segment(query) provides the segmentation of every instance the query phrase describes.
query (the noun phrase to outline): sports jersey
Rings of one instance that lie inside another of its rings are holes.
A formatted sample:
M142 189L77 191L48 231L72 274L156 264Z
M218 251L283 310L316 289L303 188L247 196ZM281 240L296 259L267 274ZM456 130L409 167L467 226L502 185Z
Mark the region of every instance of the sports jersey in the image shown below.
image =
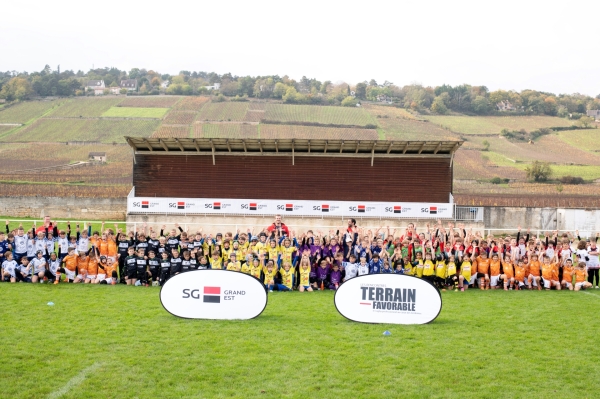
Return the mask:
M435 271L436 277L443 278L447 277L446 276L446 265L444 261L437 261L435 268Z
M26 252L28 257L34 257L36 253L36 248L35 239L28 239L27 242Z
M160 241L156 239L148 238L147 242L148 244L148 251L154 251L156 255L157 253L158 247L160 243Z
M500 273L501 261L499 260L495 261L493 259L490 263L490 275L493 276L498 276Z
M251 274L251 264L248 262L244 262L241 266L241 272L247 274Z
M192 257L190 259L190 270L197 270L198 266L197 268L198 263L196 258Z
M430 276L434 275L435 271L435 267L432 260L426 260L423 265L423 269L422 274L424 276Z
M180 272L181 268L182 259L178 257L176 258L175 259L174 257L170 259L171 266L170 270L170 274L173 275Z
M266 266L264 268L263 266L264 279L263 281L265 285L271 284L269 283L274 280L274 278L277 273L277 269L273 267L272 266L270 272Z
M203 264L199 262L198 261L197 268L199 270L205 270L209 268L210 266L210 264L209 263L205 263Z
M152 272L157 272L160 267L160 260L156 257L152 257L154 258L148 258L147 262L150 270Z
M378 274L380 273L383 266L383 262L380 258L378 261L374 261L373 259L369 261L369 274Z
M232 262L230 261L227 265L227 266L226 270L235 271L240 271L241 269L241 263L238 261Z
M230 245L227 249L223 246L221 246L221 255L226 263L227 262L228 262L230 258L230 255L233 250L233 249Z
M126 257L124 263L127 270L127 271L131 273L132 272L136 269L137 258L135 255L131 255Z
M17 267L18 266L16 261L15 260L7 261L7 260L2 263L2 269L6 272L7 272L13 277L15 277L15 271Z
M310 277L311 267L309 266L300 266L299 269L300 278L300 282L299 285L302 286L309 286L310 284Z
M66 237L64 238L59 237L57 240L58 245L58 249L60 256L65 255L68 253L69 241Z
M107 264L105 267L105 273L107 278L112 278L113 273L116 272L117 265L119 264L115 263L112 263L114 264ZM102 274L101 272L100 274Z
M148 243L145 241L138 241L135 247L136 249L136 253L139 249L143 249L145 253L147 253L148 247Z
M88 259L87 270L87 274L93 276L98 274L98 265L99 261L98 258L94 257L89 257Z
M47 238L45 244L46 244L44 249L43 252L45 254L49 254L55 251L55 242L58 241L54 238Z
M68 255L63 258L63 262L65 263L65 269L69 270L71 272L75 272L78 262L78 256L74 254L70 254L72 255Z
M555 281L558 281L559 279L559 264L557 263L553 264L552 265L552 274L551 279Z
M541 276L540 275L541 262L537 261L530 261L529 264L529 272L532 276L537 277Z
M344 262L342 264L344 268L345 272L345 279L348 280L357 276L358 272L358 268L359 264L356 263Z
M28 277L31 276L32 270L30 265L25 266L21 264L22 265L17 266L17 267L15 270L21 273L24 277Z
M43 257L41 258L34 258L30 263L30 264L34 270L34 273L39 273L45 271L46 261Z
M118 253L122 258L126 257L128 253L128 249L131 245L131 241L127 240L121 241L120 239L118 242Z
M181 272L187 272L192 270L191 265L191 258L185 259L184 257L181 261Z
M40 251L44 254L45 254L47 246L47 241L45 238L41 239L37 239L37 237L34 242L35 252Z
M269 260L273 260L276 264L278 263L279 255L279 248L278 246L272 247L269 245L267 248L268 258Z
M389 274L393 273L393 269L389 268L389 264L386 268L386 265L383 265L385 266L381 269L381 273L384 274Z
M28 241L28 237L25 235L21 236L17 235L14 236L14 241L15 253L18 254L25 254L27 251Z
M61 260L57 258L57 259L53 261L53 260L50 259L48 262L49 270L50 271L52 275L56 276L56 274L61 265Z
M422 260L417 260L419 261L414 262L413 267L414 267L413 274L414 275L420 278L423 276L424 270L424 264Z
M477 271L478 273L489 274L489 270L491 262L489 258L484 259L480 256L476 258Z
M514 272L513 265L509 262L502 262L502 266L503 272L508 279L513 278L514 276Z
M162 271L169 271L171 266L171 264L170 259L161 259L160 262L160 267Z
M517 264L518 265L514 265L515 279L520 282L523 282L525 278L526 272L526 268Z
M574 268L573 266L569 266L565 265L564 267L563 265L563 278L562 276L563 281L565 281L569 283L572 283L573 278Z
M449 262L446 266L446 273L445 277L451 277L456 275L456 272L457 270L455 262Z
M584 282L586 279L586 270L584 269L576 268L575 271L576 282L579 283Z
M108 248L107 253L109 257L116 257L117 253L118 253L116 241L114 239L110 238L108 238L107 241L107 246Z
M77 269L78 267L79 274L86 273L87 273L87 271L89 263L89 259L87 256L84 258L78 257L77 260Z
M293 288L293 277L295 272L295 268L294 267L290 267L287 271L282 267L279 271L282 279L282 284L288 288L291 289Z
M471 262L467 261L463 262L460 267L460 275L462 275L466 281L470 281L471 277L473 273L473 270Z
M145 258L146 257L141 256L143 257L138 256L137 258L136 256L136 268L138 273L142 273L146 271L147 269L147 262Z
M292 263L292 254L296 251L296 247L291 245L289 247L281 246L280 248L282 263L283 264L288 261L291 265Z
M552 278L552 265L550 264L544 264L546 263L542 264L542 277L546 280L551 280Z
M100 255L104 256L108 256L108 242L103 240L98 240L96 243L96 248L98 248Z
M337 270L332 270L330 274L329 280L331 284L335 285L339 285L341 283L342 277L342 273L339 269ZM392 272L391 271L391 269L387 269L390 271L388 273ZM385 269L386 268L382 269L382 274L384 269L385 271Z
M362 263L357 265L357 274L360 276L369 274L369 266L367 263L363 264Z
M174 237L175 236L169 236L168 238L167 236L166 246L168 250L169 254L171 254L172 250L175 249L179 249L179 238L178 236Z
M89 238L85 237L87 238L80 237L78 240L77 245L77 251L80 252L87 252L89 248Z
M221 257L216 258L210 257L209 260L210 265L211 269L223 269L223 261Z

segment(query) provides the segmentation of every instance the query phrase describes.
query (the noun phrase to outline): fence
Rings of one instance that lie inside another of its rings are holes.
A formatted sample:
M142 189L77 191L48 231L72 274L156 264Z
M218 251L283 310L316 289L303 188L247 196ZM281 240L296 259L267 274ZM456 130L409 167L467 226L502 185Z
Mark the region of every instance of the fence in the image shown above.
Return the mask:
M454 220L458 221L483 222L484 218L484 207L476 207L454 206Z

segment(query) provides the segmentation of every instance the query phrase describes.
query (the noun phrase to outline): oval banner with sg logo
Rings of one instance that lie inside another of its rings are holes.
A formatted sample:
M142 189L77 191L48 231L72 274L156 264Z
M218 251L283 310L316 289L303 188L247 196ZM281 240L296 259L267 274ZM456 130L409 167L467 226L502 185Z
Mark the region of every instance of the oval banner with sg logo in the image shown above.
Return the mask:
M263 312L267 304L267 293L262 283L252 276L239 272L223 270L197 270L179 274L172 277L162 286L160 293L160 299L163 306L169 313L182 318L199 319L230 320L241 320L255 318Z
M339 313L348 319L356 322L390 324L426 324L437 318L442 308L442 301L440 291L428 282L412 276L393 274L372 274L353 278L343 283L335 293L334 302Z

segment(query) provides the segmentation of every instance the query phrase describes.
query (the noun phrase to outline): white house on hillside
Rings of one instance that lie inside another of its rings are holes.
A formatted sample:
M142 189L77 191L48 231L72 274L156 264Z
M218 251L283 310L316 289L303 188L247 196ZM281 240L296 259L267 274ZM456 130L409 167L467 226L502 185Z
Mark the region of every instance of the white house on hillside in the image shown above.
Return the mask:
M129 91L135 91L137 88L137 80L135 79L128 79L124 80L121 80L120 87L123 88L127 89Z
M208 90L219 90L220 88L220 83L214 83L214 85L210 86L205 86L203 87L207 89Z
M105 84L103 80L89 80L87 86L88 88L94 90L98 89L102 89L102 91L105 87Z

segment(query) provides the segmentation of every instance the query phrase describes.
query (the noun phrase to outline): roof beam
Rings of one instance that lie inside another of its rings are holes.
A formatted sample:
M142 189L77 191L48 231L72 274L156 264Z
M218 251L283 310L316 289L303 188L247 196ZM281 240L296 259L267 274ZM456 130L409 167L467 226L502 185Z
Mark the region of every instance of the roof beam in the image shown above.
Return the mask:
M294 154L295 150L294 145L295 143L293 139L292 141L292 164L294 167L295 163L295 152Z
M229 139L226 140L227 147L230 153L231 151L232 153L230 144L229 142Z
M424 148L427 143L425 142L423 142L418 152L418 154L421 154Z
M212 155L213 165L217 164L215 162L215 147L213 142L212 139L210 141L212 149Z
M244 152L247 153L247 149L246 142L245 140L242 140L243 145L244 149Z
M166 152L170 151L169 150L168 146L166 145L162 139L159 139L159 142Z
M389 146L387 150L387 154L389 154L390 153L393 146L394 142L390 142Z
M311 143L309 139L308 141L308 153L310 153L310 143Z
M375 141L374 140L371 152L371 166L373 166L374 162L374 154L375 154L374 152L376 145L377 142Z
M144 141L149 150L149 151L153 151L153 149L151 145L150 144L147 139L144 139Z
M357 143L355 153L358 153L360 144L360 141L357 141Z
M343 149L344 142L342 139L340 146L340 153L342 153Z
M193 142L198 153L199 151L200 153L200 149L198 144L196 140L197 139L193 139Z
M181 151L183 152L185 151L184 148L181 143L178 139L179 138L175 138L175 141L178 145Z
M440 149L442 145L442 144L443 143L439 142L434 152L434 154L437 154Z
M278 150L278 143L276 139L275 141L275 145L276 153L280 152Z
M405 154L407 152L408 148L408 147L410 143L408 140L405 144L404 148L402 152L402 154Z
M326 140L325 144L324 153L328 152L327 151L328 141Z
M263 150L262 145L260 140L258 140L258 142L259 148L261 153L263 153Z

